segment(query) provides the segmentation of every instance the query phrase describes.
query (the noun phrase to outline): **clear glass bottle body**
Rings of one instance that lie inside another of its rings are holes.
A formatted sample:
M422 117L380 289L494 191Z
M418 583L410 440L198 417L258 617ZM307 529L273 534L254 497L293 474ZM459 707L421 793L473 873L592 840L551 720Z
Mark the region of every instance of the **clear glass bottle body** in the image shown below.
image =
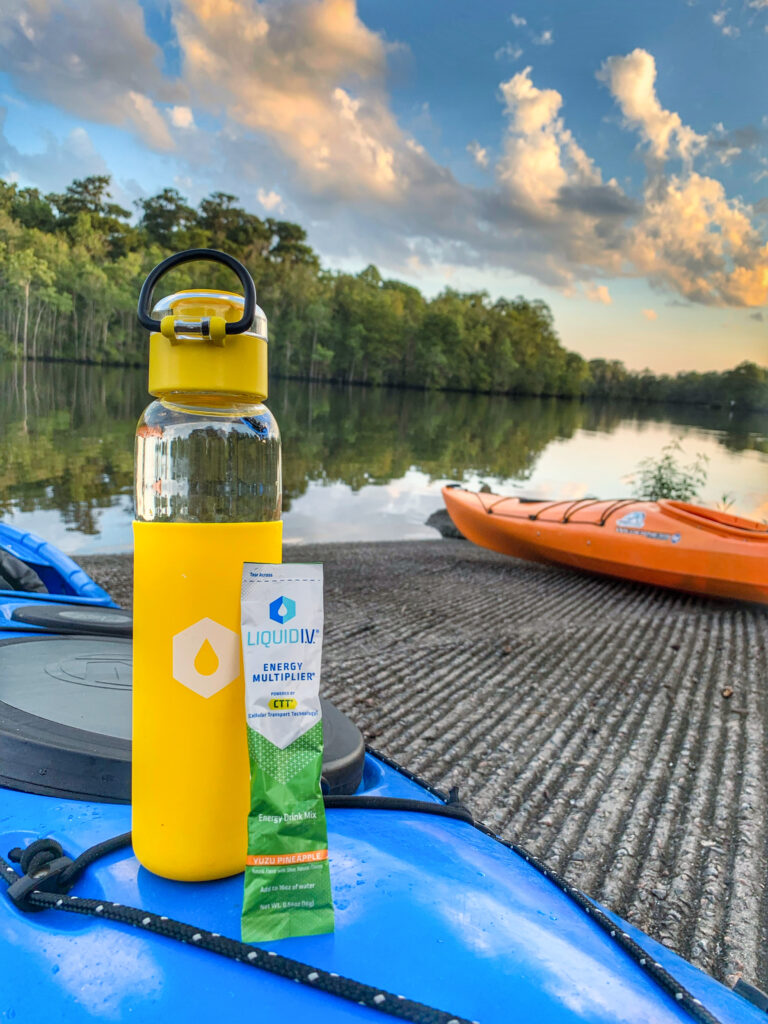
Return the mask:
M204 396L179 393L151 403L140 417L136 435L135 515L139 521L201 523L274 521L281 519L282 501L281 446L278 424L267 406L237 396L219 395Z

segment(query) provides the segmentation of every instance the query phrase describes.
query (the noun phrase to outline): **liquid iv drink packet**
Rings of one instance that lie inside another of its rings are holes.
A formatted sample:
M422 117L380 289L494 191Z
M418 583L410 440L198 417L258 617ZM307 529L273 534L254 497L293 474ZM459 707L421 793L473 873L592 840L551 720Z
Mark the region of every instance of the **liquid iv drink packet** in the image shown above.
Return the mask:
M245 681L248 746L251 772L250 805L242 919L242 941L253 942L333 932L334 920L328 858L326 821L320 785L323 749L322 713L319 693L323 629L323 567L319 564L244 564L241 595L243 664Z

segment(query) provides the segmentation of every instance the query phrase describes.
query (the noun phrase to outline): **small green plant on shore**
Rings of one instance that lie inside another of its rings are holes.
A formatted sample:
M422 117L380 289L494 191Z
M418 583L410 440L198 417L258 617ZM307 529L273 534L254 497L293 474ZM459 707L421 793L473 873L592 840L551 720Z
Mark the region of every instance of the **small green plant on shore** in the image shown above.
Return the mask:
M692 462L682 466L679 460L684 454L682 447L676 440L663 447L659 458L648 457L639 463L634 478L633 495L642 499L655 501L664 498L685 501L700 497L699 492L706 482L708 457L702 453L697 453Z

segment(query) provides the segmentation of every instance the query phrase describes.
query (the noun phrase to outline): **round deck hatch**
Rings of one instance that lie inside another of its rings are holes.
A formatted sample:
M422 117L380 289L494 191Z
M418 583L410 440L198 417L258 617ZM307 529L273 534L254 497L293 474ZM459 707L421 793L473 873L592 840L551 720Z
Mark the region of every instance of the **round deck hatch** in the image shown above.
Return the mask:
M0 785L33 793L78 799L130 803L132 648L128 638L76 635L36 636L0 639ZM330 702L323 700L324 751L323 776L331 794L353 793L363 777L364 741L356 726Z

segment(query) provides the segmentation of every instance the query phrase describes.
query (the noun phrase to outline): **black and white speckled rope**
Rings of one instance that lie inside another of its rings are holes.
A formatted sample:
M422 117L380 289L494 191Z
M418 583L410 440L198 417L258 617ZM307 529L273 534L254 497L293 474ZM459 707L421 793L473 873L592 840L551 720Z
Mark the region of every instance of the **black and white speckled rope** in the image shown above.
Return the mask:
M30 888L21 897L29 910L56 910L97 917L124 924L199 948L335 996L415 1024L478 1024L464 1018L307 964L152 912L116 903ZM58 855L61 849L56 841L40 840L35 843L37 850L33 856L43 859L32 865L32 872L40 878L19 875L9 863L0 856L0 877L10 886L17 885L29 877L30 883L45 884L59 880L46 870L46 844L54 848L47 864L59 866L59 877L68 869L60 861L68 861L70 865L91 863L100 856L130 844L130 832L87 850L76 862ZM21 856L25 851L14 850L13 854ZM70 870L70 881L75 879Z

